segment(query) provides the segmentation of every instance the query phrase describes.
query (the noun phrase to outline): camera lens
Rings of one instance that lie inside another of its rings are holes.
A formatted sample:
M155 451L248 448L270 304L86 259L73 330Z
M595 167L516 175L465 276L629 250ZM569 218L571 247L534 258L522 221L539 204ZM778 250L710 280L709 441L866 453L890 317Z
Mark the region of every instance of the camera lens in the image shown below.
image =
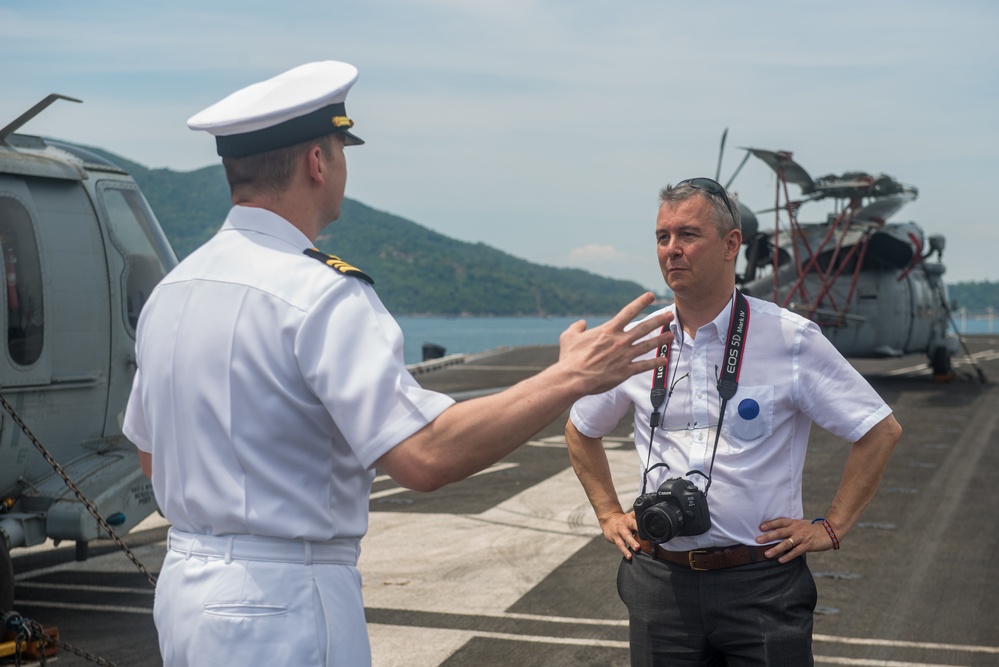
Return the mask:
M683 519L682 512L674 506L664 503L659 503L645 510L641 517L639 528L639 533L654 543L663 543L669 541L678 534L683 525Z

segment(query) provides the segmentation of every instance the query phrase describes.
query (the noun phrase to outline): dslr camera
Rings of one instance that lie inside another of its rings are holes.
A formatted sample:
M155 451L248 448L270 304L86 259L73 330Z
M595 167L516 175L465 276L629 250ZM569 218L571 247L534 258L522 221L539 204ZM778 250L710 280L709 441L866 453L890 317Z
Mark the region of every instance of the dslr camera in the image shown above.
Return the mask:
M692 482L683 478L672 478L663 482L656 492L641 495L633 502L639 537L656 544L665 543L677 536L690 536L703 534L710 528L711 522L706 497L702 491Z

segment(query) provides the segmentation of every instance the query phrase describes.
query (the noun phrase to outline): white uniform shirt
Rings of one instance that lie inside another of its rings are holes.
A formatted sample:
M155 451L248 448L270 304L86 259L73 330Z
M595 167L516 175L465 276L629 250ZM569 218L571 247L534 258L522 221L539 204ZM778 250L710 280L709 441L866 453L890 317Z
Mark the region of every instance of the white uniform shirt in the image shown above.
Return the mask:
M212 535L244 534L323 541L336 537L361 537L367 530L369 495L377 459L430 422L454 402L449 397L422 389L404 367L402 332L369 285L357 278L347 277L302 252L312 246L307 237L281 217L260 208L235 207L216 236L187 258L158 285L142 312L137 333L137 371L125 418L124 432L139 448L152 454L154 494L165 517L181 531Z
M855 442L892 411L867 382L838 352L814 323L770 303L749 297L750 316L737 392L727 405L707 498L712 528L703 535L677 537L663 545L672 552L739 544L754 545L761 522L781 517L802 518L802 474L811 422L850 442ZM666 402L663 423L655 431L650 466L665 461L670 470L660 467L649 473L646 492L654 492L665 479L687 477L704 491L707 478L689 471L709 472L721 401L716 387L727 341L732 301L715 320L697 330L694 340L684 335L677 321L670 326L676 338L672 346L666 388L676 387ZM635 441L640 460L637 497L649 454L652 372L637 375L604 394L582 398L572 407L570 418L581 434L597 439L609 433L633 404L635 408Z

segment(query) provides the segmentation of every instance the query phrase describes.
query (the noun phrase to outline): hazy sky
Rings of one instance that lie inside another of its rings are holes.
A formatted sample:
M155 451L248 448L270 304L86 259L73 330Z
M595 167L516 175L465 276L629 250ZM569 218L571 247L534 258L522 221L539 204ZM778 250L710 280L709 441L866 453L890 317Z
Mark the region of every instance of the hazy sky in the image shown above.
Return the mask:
M999 230L993 194L999 174L999 2L953 2L671 2L664 0L426 0L175 2L163 3L2 0L0 9L0 127L52 91L80 98L84 105L59 102L21 130L101 147L146 166L190 170L219 162L210 136L186 129L187 118L233 90L311 60L336 59L354 63L362 73L346 104L365 146L348 149L348 196L458 239L482 242L534 262L584 268L603 275L630 279L661 292L653 233L659 187L695 175L714 176L722 131L730 128L721 177L726 181L743 156L739 146L789 150L813 176L856 170L887 174L919 188L919 198L894 218L917 221L926 232L946 235L947 281L999 280ZM753 158L731 186L756 211L773 204L775 180L767 167ZM827 208L814 203L803 207L802 221L823 219Z

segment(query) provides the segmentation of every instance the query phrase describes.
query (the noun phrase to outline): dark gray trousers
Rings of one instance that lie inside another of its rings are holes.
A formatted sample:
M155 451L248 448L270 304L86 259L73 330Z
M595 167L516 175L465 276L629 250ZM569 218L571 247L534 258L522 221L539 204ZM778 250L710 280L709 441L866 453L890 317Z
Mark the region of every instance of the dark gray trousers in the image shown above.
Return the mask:
M630 560L622 559L618 575L618 593L628 609L632 667L663 667L686 666L711 667L809 667L814 664L811 649L813 614L817 599L815 583L803 557L782 565L775 560L713 571L694 571L639 553Z

